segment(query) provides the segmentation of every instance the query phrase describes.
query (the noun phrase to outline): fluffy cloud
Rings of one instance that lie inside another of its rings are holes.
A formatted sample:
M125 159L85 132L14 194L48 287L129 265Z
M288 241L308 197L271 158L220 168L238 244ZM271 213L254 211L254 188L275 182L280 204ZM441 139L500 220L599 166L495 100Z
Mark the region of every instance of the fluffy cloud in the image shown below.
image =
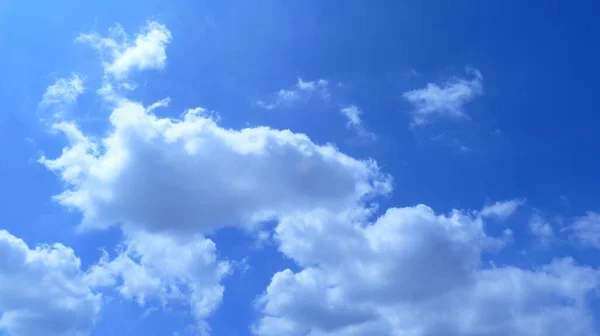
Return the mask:
M355 105L350 105L340 109L340 112L346 117L347 121L347 127L356 131L360 136L373 139L376 138L374 134L367 131L364 126L361 117L362 111Z
M56 336L89 335L101 306L101 297L91 291L80 268L80 262L71 249L60 244L38 246L32 249L22 240L13 236L6 231L0 229L0 334L4 331L13 336L32 336L45 335Z
M483 81L480 71L469 67L468 71L472 78L468 79L453 77L440 85L433 83L429 83L425 88L408 91L403 94L403 98L409 102L414 106L412 122L413 126L421 125L431 121L434 117L461 118L467 117L463 109L464 105L479 96L483 94Z
M121 95L132 86L122 82L132 70L161 69L166 63L165 49L171 38L170 32L159 23L149 22L132 43L120 27L113 28L109 37L90 34L78 37L101 51L106 77L99 94L112 109L105 138L96 139L85 134L73 122L61 121L53 126L67 137L70 143L57 158L41 157L40 162L60 176L67 189L54 197L59 203L82 213L81 230L102 229L118 224L125 238L114 256L107 254L84 275L72 251L60 245L32 250L14 237L6 239L8 248L0 244L0 326L14 334L27 336L41 333L35 326L43 325L45 334L69 335L87 332L100 305L90 288L113 288L122 296L144 305L150 300L162 303L185 302L203 330L207 330L203 321L220 305L224 291L221 280L233 270L232 262L219 260L215 244L204 235L226 226L258 231L260 237L271 237L259 225L266 220L277 220L273 238L280 251L299 266L300 271L284 270L275 274L258 304L262 316L251 328L257 335L401 335L405 336L594 335L594 322L585 299L599 285L599 271L578 265L567 257L533 269L486 266L482 259L509 243L506 236L492 237L485 232L485 221L490 218L507 219L524 201L514 200L494 203L477 212L454 211L442 216L425 205L403 208L392 208L376 219L376 203L369 209L371 198L391 192L391 181L373 161L356 160L330 145L317 145L306 135L263 127L236 130L224 128L203 108L188 109L181 118L160 118L152 113L157 108L168 108L169 98L146 107ZM430 84L424 89L407 92L404 97L415 105L414 123L423 123L434 115L464 117L463 105L482 92L481 74L471 69L472 80L453 78L443 85ZM305 81L299 78L294 88L278 91L276 103L263 105L267 108L317 95L327 99L327 80ZM22 271L35 291L48 280L48 289L33 296L16 297L8 279L18 278ZM54 305L59 305L59 317L69 316L59 329L31 319L52 316ZM41 266L12 267L39 253L49 260ZM358 108L344 111L351 125L362 125ZM573 231L584 232L590 224L573 225ZM27 310L18 302L25 302L39 310ZM44 295L55 295L44 301L35 301Z
M77 41L89 44L99 51L102 56L106 73L111 75L118 80L126 78L132 70L161 69L165 67L167 59L166 52L166 47L170 43L172 36L170 32L165 26L154 21L148 21L141 31L136 36L134 41L130 41L128 36L121 26L117 25L110 29L108 37L104 37L96 33L83 34L78 37Z
M519 207L525 203L525 199L515 199L511 200L501 201L485 206L479 213L482 217L504 219L512 215Z
M342 209L364 198L389 191L390 182L373 161L359 161L341 153L335 147L316 145L305 135L263 127L243 129L238 131L222 128L201 109L189 110L182 120L157 118L140 104L122 99L109 117L113 128L107 137L97 142L85 136L72 124L63 123L55 126L67 135L71 143L57 159L42 158L41 162L61 176L71 187L55 198L62 204L79 210L83 213L82 228L101 228L120 223L126 223L152 231L184 231L205 233L226 225L251 226L266 219L316 208Z
M137 301L142 307L150 300L158 301L165 305L176 302L186 302L189 306L192 314L200 323L218 307L222 300L224 288L219 282L232 271L232 264L217 260L216 246L212 241L201 236L195 235L184 237L165 234L152 234L137 230L127 233L122 250L112 261L106 253L98 264L94 265L86 275L86 281L92 286L100 288L115 288L125 298Z
M420 205L412 208L392 208L374 222L367 225L368 211L342 214L319 212L283 220L276 230L276 238L283 253L304 268L297 273L287 270L275 274L265 293L258 302L264 316L252 327L256 335L363 335L367 334L420 336L447 335L594 335L593 317L586 304L586 297L599 285L600 273L594 269L578 266L570 259L562 259L532 270L509 267L483 267L481 253L500 248L506 243L503 237L490 237L485 232L482 218L456 210L448 215L437 215L427 206Z
M84 79L80 76L76 74L72 74L69 78L58 78L55 83L47 87L43 95L40 105L44 107L47 107L55 105L66 105L75 103L79 95L85 91L84 84Z
M81 35L77 40L89 43L101 52L106 76L99 94L112 109L107 137L96 139L81 132L75 123L63 120L54 124L54 128L66 136L70 144L54 159L42 157L39 162L58 174L68 188L54 198L63 205L82 213L81 230L100 229L119 224L125 238L116 254L111 257L108 253L85 274L85 279L93 288L114 289L124 297L145 305L155 300L164 305L178 301L187 303L203 330L207 329L203 322L221 303L224 289L219 282L233 270L231 263L218 260L215 244L203 235L226 225L252 229L265 220L301 213L319 208L342 210L391 190L391 179L382 173L374 162L357 160L341 153L332 145L317 145L305 135L262 127L233 130L221 127L209 111L199 108L187 110L181 119L159 118L152 113L155 109L168 107L170 99L164 99L146 107L123 96L132 85L121 81L134 69L162 68L166 61L165 47L170 42L170 33L164 26L150 21L132 43L119 25L112 29L109 38L95 34ZM321 80L307 82L299 79L294 91L279 93L279 100L292 101L296 95L303 98L316 94L326 98L327 81Z
M169 98L146 107L121 96L105 83L106 90L99 92L114 108L110 116L111 129L105 138L96 140L83 134L74 123L64 121L54 124L55 128L65 134L70 143L56 159L41 158L40 162L59 175L69 188L54 198L60 203L81 212L83 216L80 229L100 229L119 224L125 236L121 251L113 258L106 255L86 274L86 281L95 288L113 288L124 297L145 305L150 301L157 301L164 305L174 302L187 302L202 331L208 329L204 321L221 304L224 288L219 282L233 270L230 263L218 260L215 245L202 235L225 226L235 226L247 229L254 229L264 220L293 215L320 208L343 210L377 195L389 193L391 186L391 178L381 173L374 162L357 160L341 153L333 146L315 144L305 135L263 127L233 130L221 127L205 108L189 109L181 119L159 118L151 113L155 109L168 107Z

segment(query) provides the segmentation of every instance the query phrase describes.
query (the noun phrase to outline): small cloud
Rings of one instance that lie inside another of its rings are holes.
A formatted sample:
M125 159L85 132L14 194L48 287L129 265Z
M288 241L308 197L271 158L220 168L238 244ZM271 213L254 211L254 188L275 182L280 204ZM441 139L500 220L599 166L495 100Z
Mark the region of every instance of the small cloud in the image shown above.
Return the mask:
M463 144L457 140L456 139L451 143L451 147L454 148L457 152L462 153L468 153L473 151L473 149Z
M312 81L304 81L302 78L298 77L295 86L289 89L281 89L277 92L275 101L272 103L268 103L262 100L259 100L254 103L254 106L265 109L271 110L281 106L290 106L295 103L306 101L316 96L321 99L326 100L330 96L328 88L329 82L324 79L320 79Z
M461 153L468 153L473 151L472 148L464 144L460 141L444 132L444 133L439 134L430 138L432 141L440 143L447 146L456 152Z
M514 199L512 200L500 201L493 204L487 205L479 212L479 215L483 217L494 218L502 220L512 215L517 209L527 201L524 199Z
M125 79L132 70L161 69L165 67L167 58L166 53L166 46L170 43L172 36L170 32L165 26L154 21L148 21L141 31L136 35L135 40L130 41L128 36L124 30L119 24L110 29L108 37L103 37L96 33L82 34L77 37L76 41L89 44L100 52L103 60L104 68L105 72L118 80Z
M565 195L561 195L560 194L559 199L561 206L565 207L566 208L570 208L571 205L569 200Z
M600 214L594 212L588 211L584 216L580 217L574 221L574 223L564 229L571 232L573 236L577 241L583 245L596 248L600 248Z
M298 77L296 86L299 90L307 92L311 92L320 91L320 93L324 95L325 98L329 96L328 90L328 86L329 82L323 79L319 79L314 81L303 81L302 78Z
M47 87L40 102L40 105L46 107L54 105L67 105L75 103L79 95L80 95L85 91L84 82L84 78L78 75L73 73L70 77L57 79L53 84Z
M257 107L265 109L270 110L274 109L276 106L275 104L269 104L261 100L257 100L254 105Z
M152 104L148 107L146 108L146 112L149 113L150 113L156 109L161 108L168 107L171 101L171 98L169 97L162 99Z
M355 105L350 105L340 109L340 112L346 117L347 121L347 127L356 131L360 136L368 138L375 139L375 135L373 133L369 132L364 128L363 123L361 117L362 111Z
M300 97L298 92L291 90L283 90L283 89L278 92L278 102L292 102L298 100Z
M546 244L552 240L554 236L554 230L551 224L547 221L544 218L539 212L535 212L532 216L528 224L529 232L538 239L541 243Z
M239 261L232 261L230 262L232 269L233 270L238 272L242 275L244 275L251 269L251 265L250 265L247 257Z
M358 107L354 105L350 105L340 110L343 115L348 119L348 126L351 127L358 127L362 126L362 121L360 117L362 113L362 112Z
M408 72L408 76L415 77L419 76L419 74L416 70L411 68Z
M261 230L256 233L254 239L254 247L258 249L261 249L271 244L272 244L272 233L266 230Z
M467 71L472 77L471 79L453 77L441 84L429 83L425 88L408 91L403 94L403 98L410 102L414 107L412 114L412 126L417 126L425 124L429 122L435 117L460 118L468 118L464 111L464 105L479 96L483 95L483 84L481 72L473 68L468 68Z

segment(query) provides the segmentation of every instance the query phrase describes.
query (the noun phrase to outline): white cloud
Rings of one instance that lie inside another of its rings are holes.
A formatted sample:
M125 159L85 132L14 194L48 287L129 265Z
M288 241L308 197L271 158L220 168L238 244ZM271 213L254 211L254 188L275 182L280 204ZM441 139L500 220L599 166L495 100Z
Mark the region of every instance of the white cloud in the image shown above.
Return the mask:
M276 235L281 251L304 269L296 273L286 269L276 274L259 302L263 316L253 327L254 333L260 335L399 335L414 336L457 335L594 335L594 321L585 299L600 283L600 273L596 270L575 265L569 258L557 260L540 268L529 270L512 267L483 267L481 261L482 252L501 248L506 242L504 237L491 237L485 233L483 219L460 211L454 211L447 216L435 214L428 206L390 209L373 223L367 224L368 212L337 214L317 212L283 220L277 228Z
M168 97L151 104L148 108L147 106L146 110L149 114L150 113L157 109L161 108L165 108L168 107L171 101L172 100Z
M148 21L141 31L136 36L134 41L130 41L128 36L121 26L117 25L110 30L108 37L103 37L96 33L83 34L78 37L77 41L90 44L101 53L103 60L105 72L111 75L117 80L125 79L132 70L161 69L165 67L167 59L166 52L166 47L170 43L172 36L170 32L165 26L154 21Z
M347 118L348 122L348 126L353 127L357 127L362 126L362 121L360 116L362 112L358 107L354 105L350 105L341 109L340 112Z
M530 220L528 225L530 233L538 239L542 243L546 244L550 242L554 237L554 230L551 224L547 221L544 218L541 214L536 212L532 216Z
M298 77L296 86L298 90L311 93L314 92L319 91L325 99L329 95L328 90L329 81L323 79L319 79L314 81L305 81L301 79L303 78Z
M511 200L501 201L485 206L480 212L481 217L495 218L500 219L500 220L505 219L510 216L521 206L525 203L525 199L515 199Z
M347 127L356 131L360 136L373 139L376 137L373 133L367 131L364 126L361 117L362 111L355 105L350 105L340 109L340 112L346 117L347 121Z
M463 108L469 102L475 98L483 94L483 80L479 71L469 67L468 72L472 75L472 79L467 79L452 77L444 83L440 85L433 83L429 83L425 88L408 91L403 94L403 98L410 102L414 107L412 114L412 125L415 126L421 125L431 121L434 117L463 118L467 118Z
M56 159L41 157L40 162L59 175L66 184L66 190L54 198L60 203L83 213L80 229L101 229L118 224L125 237L121 250L113 258L107 254L86 273L85 280L95 288L113 288L124 297L143 305L156 301L165 305L178 301L187 303L201 330L208 329L203 321L220 305L224 289L220 281L232 271L232 264L218 260L213 242L202 235L224 226L253 228L265 220L320 208L343 209L376 195L389 193L392 181L381 173L374 162L357 160L341 153L332 145L317 145L305 135L262 127L234 130L222 128L212 113L202 108L189 109L180 119L159 118L152 113L157 109L168 107L170 99L166 98L146 107L123 96L127 91L121 81L134 69L162 68L166 61L165 47L170 40L170 34L164 26L151 21L132 43L118 25L107 38L94 34L82 35L77 39L91 44L101 52L107 76L97 94L113 109L109 118L110 126L104 138L96 139L81 132L75 123L67 121L58 122L52 127L65 134L70 143ZM293 100L296 94L303 99L316 93L325 98L327 81L306 82L299 79L295 89L279 94L279 99Z
M265 102L261 100L257 100L254 105L257 107L265 109L270 110L274 109L276 106L276 104L270 104Z
M66 105L75 103L79 95L85 91L84 82L84 78L76 74L71 74L71 76L67 78L59 78L52 85L48 86L43 95L40 105L46 107L54 105Z
M282 89L277 92L276 99L273 103L268 103L262 100L256 101L254 105L257 107L270 110L283 106L290 106L295 103L308 100L314 97L325 100L330 96L328 87L329 83L326 79L320 79L312 81L305 81L298 77L296 85L290 89Z
M572 224L565 229L572 233L574 238L584 245L597 248L600 248L600 214L593 212L589 211L583 216L576 219L573 224Z
M392 187L389 177L380 173L373 161L359 161L341 153L334 146L314 144L306 135L262 127L233 130L220 127L210 111L201 108L189 109L181 119L159 118L152 114L155 109L168 107L168 98L145 107L120 95L109 82L105 82L100 94L114 108L109 118L111 126L105 138L95 139L82 133L74 123L65 121L55 124L54 128L65 134L70 143L56 159L41 158L40 162L60 176L69 188L54 198L63 205L80 211L83 217L80 229L101 229L118 224L124 233L123 249L113 259L107 255L86 274L86 281L95 288L115 288L119 294L142 305L159 301L163 306L177 302L187 303L201 330L208 330L205 320L221 303L224 289L220 281L233 270L230 263L217 260L215 244L201 235L225 226L255 228L264 220L320 208L343 209L376 195L388 193Z
M291 90L285 90L281 89L278 93L278 98L277 103L280 104L285 103L289 103L300 99L300 96L298 92Z
M69 138L71 145L64 149L61 156L53 160L42 157L41 162L60 175L71 187L55 198L62 204L79 210L83 213L82 229L101 228L120 223L127 223L153 230L208 232L226 225L250 226L268 218L322 207L341 209L371 194L386 193L390 188L388 178L380 173L376 164L371 161L359 161L341 153L335 147L315 145L306 135L262 127L245 129L238 131L221 128L214 120L204 115L202 109L189 110L182 120L157 118L140 104L122 98L110 116L112 127L107 137L98 141L87 138L72 124L57 125Z
M493 218L505 219L525 201L515 200L494 203L477 212L454 211L440 216L427 206L389 209L373 221L376 207L366 208L372 197L390 193L391 179L380 172L376 162L356 160L330 145L316 145L307 135L261 127L238 130L224 128L203 108L187 110L181 118L160 118L153 114L154 109L168 107L169 98L146 107L122 96L123 80L132 70L161 69L166 63L165 48L172 38L166 27L151 21L132 43L120 27L113 28L109 38L92 34L79 37L101 51L107 76L99 94L112 108L109 131L99 140L85 134L72 122L63 121L53 126L65 134L70 143L56 159L41 157L40 162L60 176L67 189L55 197L57 201L82 213L81 229L101 229L118 224L125 237L120 250L112 258L108 253L84 275L71 251L59 245L32 250L25 246L21 251L64 257L69 262L47 263L71 271L47 271L30 286L36 290L47 279L75 279L77 286L52 281L49 294L65 298L75 291L76 311L93 311L65 321L64 335L89 332L99 304L89 288L113 288L124 297L145 306L151 302L188 304L200 330L208 330L204 322L221 303L224 290L221 280L231 272L235 263L219 260L214 243L204 235L229 225L258 232L259 239L274 241L283 254L298 264L300 271L279 271L257 303L263 316L253 325L253 332L260 335L402 335L407 336L594 335L594 322L585 298L598 286L600 277L597 270L578 266L568 257L534 269L482 266L482 255L507 246L511 234L492 237L484 231L484 219ZM473 69L474 80L453 79L441 87L433 84L412 96L422 118L437 114L464 114L461 107L481 91L481 75ZM53 316L24 314L21 306L4 305L2 291L7 281L0 282L1 326L15 334L27 336L40 334L36 326L30 316ZM304 81L300 78L293 89L278 91L276 104L256 103L268 107L316 96L327 99L327 80ZM14 262L10 254L4 252L0 239L0 270ZM260 224L268 219L278 221L274 234L265 234ZM347 114L351 125L362 124L358 110ZM49 301L36 302L44 310ZM7 311L22 317L15 320Z
M13 336L34 336L43 335L56 336L89 335L101 307L101 297L91 291L84 279L79 260L71 249L60 244L38 246L32 250L25 242L4 230L0 230L0 334L4 331Z
M150 300L161 302L163 306L171 303L184 302L189 305L192 314L200 324L221 304L224 288L219 282L232 271L232 265L224 261L217 261L216 245L210 240L198 235L184 237L167 234L155 234L133 229L128 232L121 252L112 261L106 254L98 264L92 267L86 275L87 282L96 287L116 288L123 297L136 301L143 306Z

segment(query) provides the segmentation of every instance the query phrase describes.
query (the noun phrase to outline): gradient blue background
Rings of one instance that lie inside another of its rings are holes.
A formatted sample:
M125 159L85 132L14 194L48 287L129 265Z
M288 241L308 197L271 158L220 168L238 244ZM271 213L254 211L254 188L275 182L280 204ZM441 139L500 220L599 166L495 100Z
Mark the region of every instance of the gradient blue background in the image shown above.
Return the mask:
M113 247L119 240L118 230L82 235L73 232L80 216L67 212L50 199L61 190L60 181L36 161L42 151L53 158L65 144L61 138L53 136L39 119L44 115L37 105L46 87L56 79L75 72L87 74L88 87L98 87L103 73L93 49L73 42L78 34L91 31L106 32L116 21L133 34L149 17L166 25L172 33L166 70L137 73L133 79L144 87L133 96L147 104L168 96L172 98L172 112L199 105L219 112L224 126L268 125L303 132L319 143L333 142L343 151L359 158L373 157L395 180L395 194L382 205L406 206L424 202L440 212L454 208L477 209L486 201L522 197L549 216L577 216L588 210L600 210L597 194L600 186L598 80L600 76L599 11L598 1L448 1L275 1L20 1L0 0L0 200L1 227L33 244L59 241L74 248L85 266L97 261L102 247ZM256 314L250 301L266 287L273 273L291 265L271 247L259 250L248 247L251 237L227 229L213 237L223 257L238 261L246 257L252 268L224 280L227 289L222 306L210 320L214 335L245 335ZM410 130L410 106L401 97L403 92L454 76L464 76L467 64L476 68L483 74L485 94L466 106L471 120L438 122L420 130ZM141 316L145 312L134 304L114 301L102 310L102 318L92 335L166 335L192 322L183 309ZM306 80L329 79L332 97L328 102L313 101L282 111L264 111L252 103L295 83L297 75ZM363 143L347 130L339 108L346 103L361 106L365 126L379 137L376 142ZM96 97L86 95L77 109L87 113L80 123L88 132L103 134L107 114ZM524 234L527 217L516 219L515 244L503 257L518 265L520 248L529 245ZM598 252L561 248L552 252L553 256L570 253L597 266ZM463 154L452 147L453 142L472 148ZM534 251L535 259L547 261L548 252Z

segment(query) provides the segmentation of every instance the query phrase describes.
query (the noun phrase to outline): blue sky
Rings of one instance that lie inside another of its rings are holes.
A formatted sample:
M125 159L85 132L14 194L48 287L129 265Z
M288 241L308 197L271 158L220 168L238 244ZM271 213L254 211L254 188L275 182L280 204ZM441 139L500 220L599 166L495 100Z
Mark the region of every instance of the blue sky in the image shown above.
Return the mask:
M41 2L0 0L0 102L0 196L0 335L23 336L50 335L416 335L598 335L600 310L596 292L600 285L600 210L596 196L599 185L596 79L600 74L596 13L600 7L590 1L316 1L155 1Z

